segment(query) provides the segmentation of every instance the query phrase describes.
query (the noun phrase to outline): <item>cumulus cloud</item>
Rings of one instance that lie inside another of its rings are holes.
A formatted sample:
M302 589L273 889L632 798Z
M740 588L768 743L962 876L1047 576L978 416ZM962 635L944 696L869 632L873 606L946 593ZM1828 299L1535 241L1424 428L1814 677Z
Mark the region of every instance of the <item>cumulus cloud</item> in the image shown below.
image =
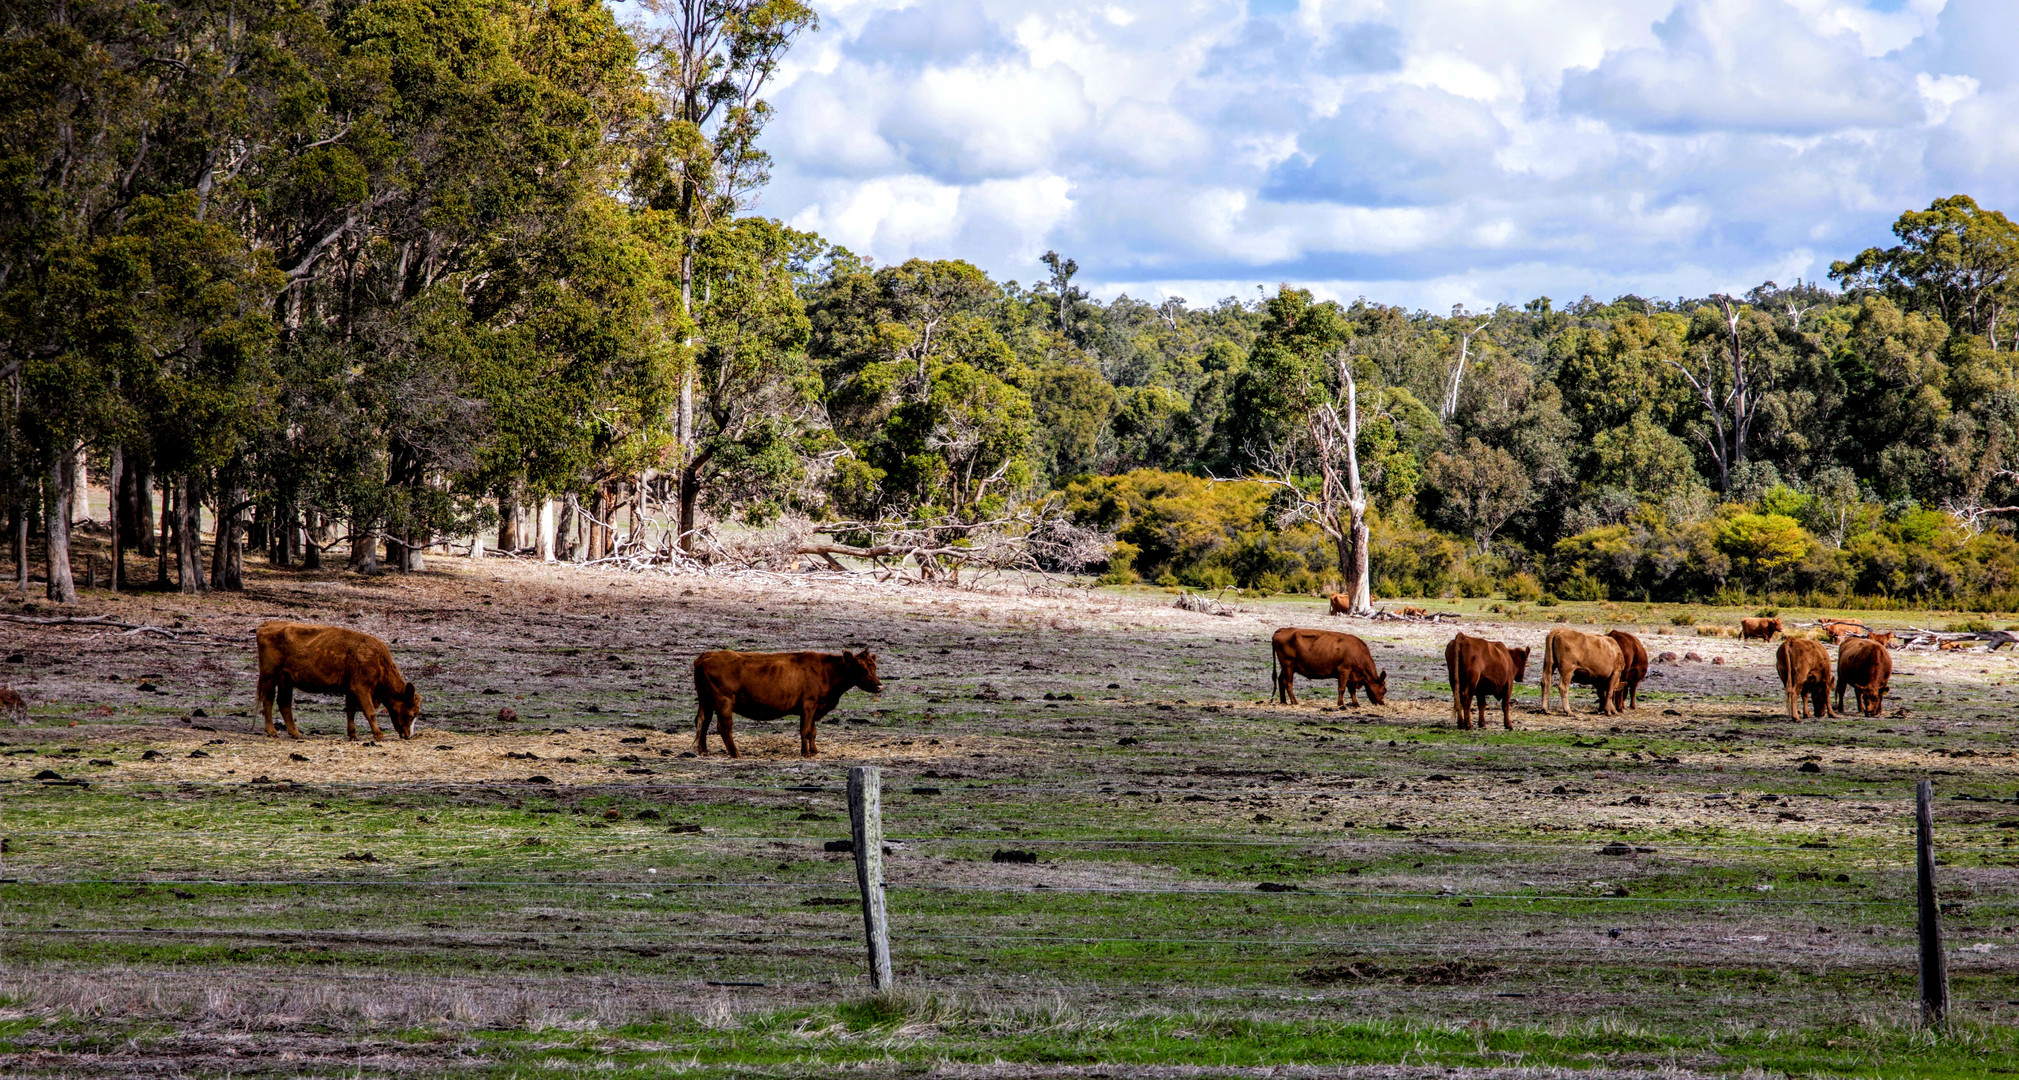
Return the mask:
M853 0L823 8L824 29L794 51L774 91L774 182L760 208L885 263L911 257L969 258L1000 277L1031 280L1047 247L1075 257L1088 284L1108 293L1205 296L1286 281L1436 308L1549 296L1695 293L1820 274L1831 259L1880 240L1898 212L1960 190L2012 210L2019 167L2019 79L1999 54L2019 33L2019 7L2008 0L1560 0L1546 15L1500 0L1116 0L1096 6L1050 0Z

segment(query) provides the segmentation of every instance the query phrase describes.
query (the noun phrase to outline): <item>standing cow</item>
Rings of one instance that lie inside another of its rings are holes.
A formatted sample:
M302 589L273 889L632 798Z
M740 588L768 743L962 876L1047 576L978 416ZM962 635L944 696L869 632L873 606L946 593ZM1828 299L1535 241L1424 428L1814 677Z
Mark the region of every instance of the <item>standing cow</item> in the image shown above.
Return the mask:
M1615 711L1637 708L1637 689L1640 682L1644 680L1650 668L1649 654L1644 646L1636 636L1622 630L1612 630L1607 633L1621 648L1624 664L1616 692Z
M1472 729L1472 709L1476 703L1480 729L1486 727L1486 701L1489 696L1498 697L1502 705L1504 728L1512 730L1510 706L1515 686L1525 680L1525 668L1530 652L1528 647L1510 649L1502 643L1469 636L1461 632L1448 643L1445 652L1448 676L1453 693L1453 712L1459 727L1468 730Z
M1784 687L1788 717L1792 720L1809 717L1812 705L1816 718L1838 716L1831 705L1830 696L1833 682L1829 654L1819 642L1803 638L1785 638L1777 651L1777 669ZM1797 713L1798 698L1800 702L1800 717Z
M1571 714L1568 693L1574 678L1581 674L1587 676L1599 692L1601 712L1609 716L1618 714L1619 687L1625 662L1619 643L1609 636L1593 635L1565 627L1551 629L1546 639L1541 675L1542 707L1544 714L1551 712L1548 703L1551 681L1555 679L1566 715Z
M1365 688L1373 705L1385 704L1386 672L1377 670L1365 642L1353 635L1313 629L1281 628L1272 636L1272 676L1277 701L1293 705L1298 703L1294 691L1294 676L1299 675L1314 679L1336 678L1338 687L1337 704L1344 707L1350 693L1356 706L1358 689Z
M277 737L272 710L277 696L289 737L302 738L293 716L293 695L296 690L319 694L345 694L347 736L356 740L355 713L364 712L374 741L383 738L375 714L382 705L401 739L410 739L421 702L414 686L403 678L385 643L374 636L349 629L276 620L262 624L256 631L258 666L257 694L268 737Z
M1891 652L1877 640L1880 634L1867 638L1854 638L1844 641L1839 648L1835 702L1837 711L1842 714L1844 690L1848 687L1855 689L1860 712L1868 717L1881 715L1883 708L1883 698L1888 690L1892 668Z
M711 718L719 718L719 732L724 748L732 759L739 756L733 740L733 716L739 714L754 720L770 720L796 713L800 715L800 746L802 757L816 756L816 723L834 709L846 691L858 687L874 694L881 690L874 653L827 654L814 652L774 653L745 653L725 650L702 653L693 666L697 700L695 747L697 755L706 756L706 736Z
M1741 619L1741 640L1754 640L1771 641L1775 634L1785 632L1781 620L1777 616Z

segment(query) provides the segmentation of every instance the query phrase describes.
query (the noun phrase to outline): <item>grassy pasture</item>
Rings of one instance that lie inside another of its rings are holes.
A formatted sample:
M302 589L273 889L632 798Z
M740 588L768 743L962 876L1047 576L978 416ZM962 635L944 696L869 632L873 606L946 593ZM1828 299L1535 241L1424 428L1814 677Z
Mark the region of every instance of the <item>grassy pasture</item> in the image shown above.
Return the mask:
M1220 1076L1294 1063L1324 1075L1380 1064L1391 1075L1525 1069L1987 1077L2019 1068L2018 670L2009 654L1901 652L1885 716L1787 722L1768 646L1695 632L1748 612L1568 604L1495 613L1489 601L1448 602L1471 632L1537 645L1549 622L1635 628L1651 651L1699 652L1701 661L1658 664L1634 713L1541 715L1531 677L1509 731L1454 728L1441 660L1448 627L1330 621L1312 600L1247 601L1230 617L1174 611L1157 589L1006 596L753 580L672 579L443 560L427 575L371 579L258 572L244 596L90 595L86 608L201 636L0 624L31 722L0 737L6 880L0 887L0 1066L11 1075L662 1075L667 1072L1161 1076L1194 1065ZM346 743L339 702L299 702L305 742L264 739L254 705L251 627L273 615L353 625L385 637L426 701L412 742ZM848 697L820 734L823 757L802 762L790 723L738 724L742 760L691 754L691 655L720 647L876 649L887 690ZM850 858L824 845L847 834L843 774L862 762L883 766L898 994L867 997ZM1942 1034L1915 1025L1910 791L1934 777L1957 1022ZM1390 703L1335 709L1330 686L1300 686L1300 706L1268 703L1268 631L1292 623L1359 632L1390 672ZM1940 612L1868 614L1875 626L1942 625Z

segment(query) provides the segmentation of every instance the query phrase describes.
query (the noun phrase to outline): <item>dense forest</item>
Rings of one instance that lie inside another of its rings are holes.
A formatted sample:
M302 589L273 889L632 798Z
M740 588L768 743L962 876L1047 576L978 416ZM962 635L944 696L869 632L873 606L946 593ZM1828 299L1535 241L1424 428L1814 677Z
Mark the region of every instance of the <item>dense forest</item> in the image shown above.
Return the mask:
M2019 609L2019 228L1961 194L1899 216L1894 246L1846 253L1825 283L1763 284L1740 296L1550 300L1445 314L1321 300L1295 286L1208 302L1089 297L1072 260L1047 252L1021 283L953 258L883 266L746 210L767 178L765 82L817 14L797 0L699 0L655 6L647 25L626 26L594 0L292 0L251 6L224 0L23 2L0 15L0 480L21 587L38 543L51 599L74 599L69 532L86 477L116 489L109 530L132 557L124 581L198 590L241 587L248 556L284 566L414 569L443 544L477 544L591 560L644 544L702 562L753 526L862 546L902 533L955 553L986 528L1011 539L1069 526L1102 541L1091 570L1109 581L1310 592L1351 587L1363 561L1373 594L1740 601L1758 596Z

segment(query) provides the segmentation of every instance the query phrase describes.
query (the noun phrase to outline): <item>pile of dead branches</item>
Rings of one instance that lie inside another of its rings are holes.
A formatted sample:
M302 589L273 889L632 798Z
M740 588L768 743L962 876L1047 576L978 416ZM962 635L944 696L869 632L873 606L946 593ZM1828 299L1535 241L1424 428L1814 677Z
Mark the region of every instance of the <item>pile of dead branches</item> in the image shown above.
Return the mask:
M1460 618L1457 614L1448 612L1432 612L1425 609L1412 607L1376 609L1373 614L1365 617L1375 621L1385 621L1415 623L1437 624L1449 621L1454 622Z
M655 546L636 540L620 542L610 555L588 564L630 570L654 569L672 573L730 573L760 571L778 574L821 573L866 576L877 581L963 585L1003 573L1032 574L1047 578L1078 573L1107 559L1115 538L1110 534L1076 525L1054 503L1028 505L999 517L975 521L891 519L818 522L789 516L759 530L725 535L713 527L699 529L690 537L690 550L682 550L668 534Z

